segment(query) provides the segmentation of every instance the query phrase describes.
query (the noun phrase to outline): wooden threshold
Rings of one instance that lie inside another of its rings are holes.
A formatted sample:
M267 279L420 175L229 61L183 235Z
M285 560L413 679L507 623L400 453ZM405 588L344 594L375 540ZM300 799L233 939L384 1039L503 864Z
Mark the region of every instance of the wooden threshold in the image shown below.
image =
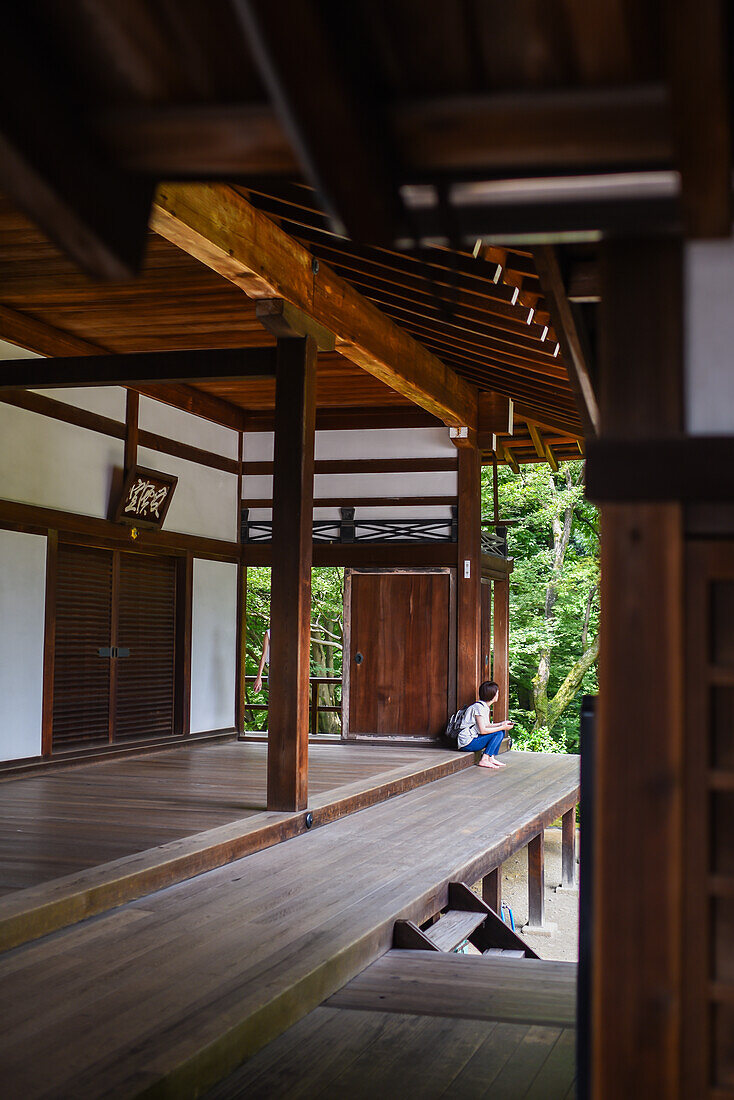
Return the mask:
M474 764L474 755L444 752L434 765L417 767L413 763L378 773L367 781L361 779L312 798L307 810L292 813L266 811L66 876L0 897L0 951L4 951L233 861L428 783L455 773ZM307 824L307 814L312 814L312 825Z

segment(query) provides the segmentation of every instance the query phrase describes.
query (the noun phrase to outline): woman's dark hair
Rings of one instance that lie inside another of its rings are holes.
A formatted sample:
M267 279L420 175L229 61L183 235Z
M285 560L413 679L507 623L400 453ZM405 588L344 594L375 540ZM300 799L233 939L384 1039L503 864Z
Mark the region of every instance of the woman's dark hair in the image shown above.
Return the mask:
M499 694L499 687L497 683L493 681L484 681L479 688L479 700L485 702L490 703L494 701Z

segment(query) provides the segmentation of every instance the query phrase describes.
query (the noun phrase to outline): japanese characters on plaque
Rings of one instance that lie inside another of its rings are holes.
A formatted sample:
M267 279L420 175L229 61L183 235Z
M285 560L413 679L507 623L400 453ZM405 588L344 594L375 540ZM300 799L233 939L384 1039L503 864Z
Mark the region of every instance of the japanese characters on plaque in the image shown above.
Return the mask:
M136 466L129 471L114 517L114 521L141 527L161 529L179 478Z

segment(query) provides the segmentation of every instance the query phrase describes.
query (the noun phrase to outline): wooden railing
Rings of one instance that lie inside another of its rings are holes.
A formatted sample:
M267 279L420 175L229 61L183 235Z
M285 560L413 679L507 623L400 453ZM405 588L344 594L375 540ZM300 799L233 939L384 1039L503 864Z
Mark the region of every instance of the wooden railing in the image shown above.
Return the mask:
M310 689L310 731L312 735L318 733L318 716L320 712L338 713L341 721L342 708L341 702L337 705L327 705L319 702L319 686L324 685L342 685L342 677L309 677ZM250 703L246 698L244 708L246 712L268 711L268 705L267 701L260 703ZM246 683L253 683L257 678L253 675L249 675L244 678ZM263 680L264 687L268 682L268 678L264 675Z

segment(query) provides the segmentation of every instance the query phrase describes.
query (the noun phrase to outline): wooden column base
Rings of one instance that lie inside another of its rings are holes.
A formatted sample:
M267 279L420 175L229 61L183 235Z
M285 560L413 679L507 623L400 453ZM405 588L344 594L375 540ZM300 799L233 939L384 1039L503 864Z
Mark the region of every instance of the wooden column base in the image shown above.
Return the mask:
M491 871L482 879L482 900L499 916L501 916L501 899L502 869L500 865Z
M542 831L528 843L528 886L529 908L529 926L531 930L543 928L545 915L544 910L544 835Z
M575 807L565 813L562 817L562 888L570 890L576 888L575 865L575 838L576 828Z

